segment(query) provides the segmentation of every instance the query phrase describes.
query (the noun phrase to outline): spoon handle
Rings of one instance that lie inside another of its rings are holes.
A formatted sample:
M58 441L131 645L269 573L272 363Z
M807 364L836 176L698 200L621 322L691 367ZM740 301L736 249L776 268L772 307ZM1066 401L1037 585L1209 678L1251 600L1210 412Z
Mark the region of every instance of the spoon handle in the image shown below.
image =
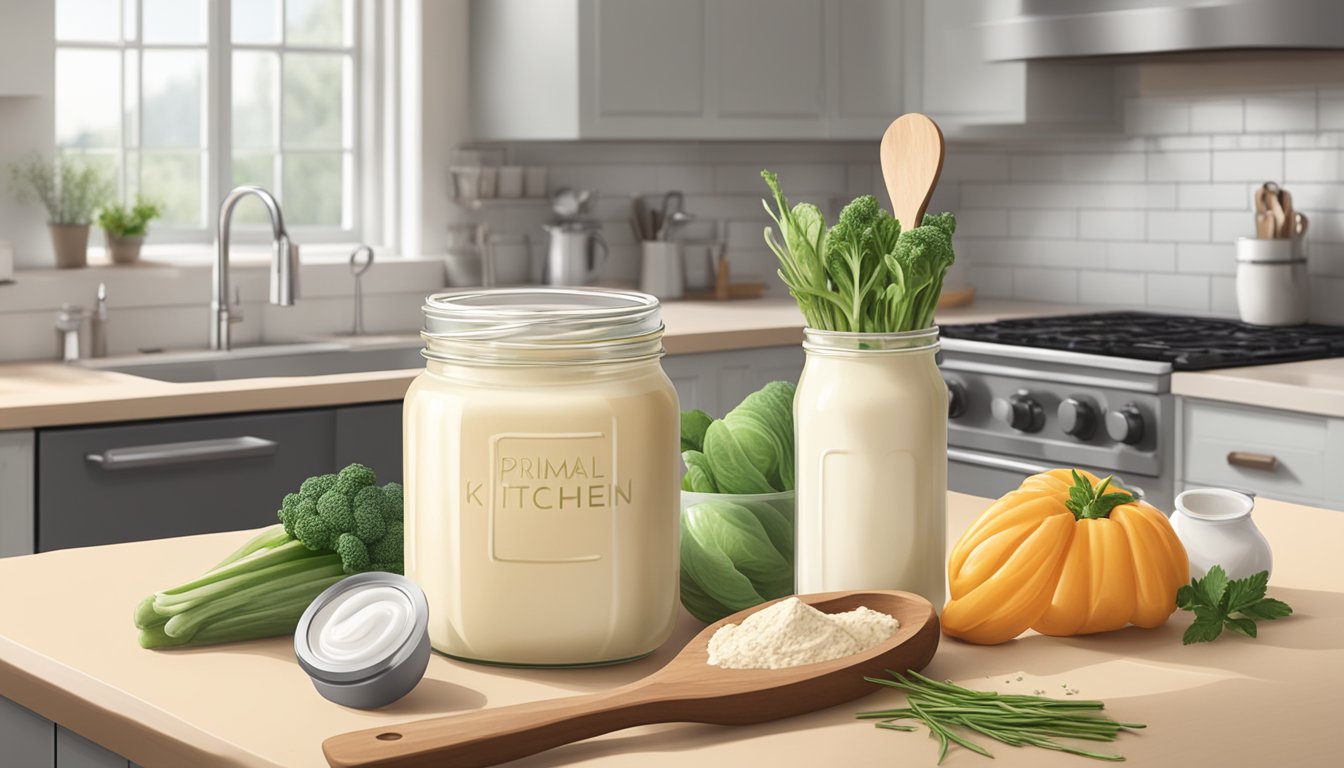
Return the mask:
M685 717L685 699L658 693L658 687L642 682L605 692L540 701L351 732L326 739L322 749L330 765L336 768L471 768L494 765L628 727L675 720Z

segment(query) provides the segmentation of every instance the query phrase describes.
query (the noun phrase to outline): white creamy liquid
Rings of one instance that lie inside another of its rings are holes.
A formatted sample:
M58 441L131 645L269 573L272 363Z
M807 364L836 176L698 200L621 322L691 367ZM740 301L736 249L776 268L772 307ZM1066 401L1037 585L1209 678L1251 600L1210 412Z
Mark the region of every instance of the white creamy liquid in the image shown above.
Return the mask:
M430 642L437 651L467 659L513 664L568 665L610 662L641 656L655 649L670 635L678 603L679 420L677 395L656 359L639 362L542 366L469 366L432 361L407 393L404 415L406 491L406 575L420 585L428 598Z
M796 589L799 594L854 589L897 589L917 593L939 606L945 599L945 532L947 412L946 387L929 351L828 353L809 352L795 400L797 479Z
M309 647L315 659L332 672L366 668L389 657L406 644L414 628L416 619L414 608L408 596L396 587L376 586L365 588L354 588L339 594L322 608L314 618L309 629Z

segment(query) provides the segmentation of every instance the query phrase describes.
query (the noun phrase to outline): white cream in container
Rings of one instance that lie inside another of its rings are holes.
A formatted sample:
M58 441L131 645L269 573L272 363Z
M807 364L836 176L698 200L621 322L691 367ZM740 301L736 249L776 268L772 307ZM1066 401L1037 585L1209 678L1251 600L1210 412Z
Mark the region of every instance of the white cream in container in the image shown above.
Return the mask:
M321 593L302 615L295 633L295 650L300 666L308 673L319 693L337 704L364 709L385 706L407 695L422 678L429 659L428 606L424 593L412 582L399 575L381 572L367 572L346 578Z

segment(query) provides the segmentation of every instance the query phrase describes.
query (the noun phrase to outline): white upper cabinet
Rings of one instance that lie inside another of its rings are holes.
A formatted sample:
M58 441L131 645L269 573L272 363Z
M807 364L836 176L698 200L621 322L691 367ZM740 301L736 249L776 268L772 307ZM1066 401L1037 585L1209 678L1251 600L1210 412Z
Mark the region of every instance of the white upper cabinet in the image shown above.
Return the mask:
M890 121L901 113L917 50L904 41L920 32L917 3L892 0L472 0L472 108L476 139L796 139L851 138L877 139Z
M922 70L923 80L921 110L938 121L945 130L976 126L1106 126L1114 124L1113 68L1105 62L1032 61L986 62L981 29L985 23L1020 14L1021 0L928 0L923 3Z
M29 0L0 0L0 96L21 96L44 95L51 93L54 74L54 2Z

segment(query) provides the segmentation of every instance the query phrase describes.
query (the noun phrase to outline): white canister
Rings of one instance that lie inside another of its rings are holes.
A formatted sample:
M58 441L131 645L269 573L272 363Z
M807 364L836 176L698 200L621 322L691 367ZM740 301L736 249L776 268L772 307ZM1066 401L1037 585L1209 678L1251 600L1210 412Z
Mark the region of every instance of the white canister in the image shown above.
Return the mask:
M641 242L641 268L640 287L641 291L664 300L682 298L685 290L685 264L682 251L682 243L675 241L654 240Z
M1247 494L1225 489L1190 489L1178 495L1175 501L1176 510L1170 521L1187 552L1192 578L1203 578L1214 565L1220 565L1230 579L1244 578L1260 571L1272 571L1272 554L1268 543L1250 517L1255 502Z
M936 364L938 328L900 333L846 333L805 329L806 360L794 403L797 473L795 588L799 593L860 589L899 589L919 594L938 606L945 602L945 505L947 489L947 389Z
M1284 239L1239 238L1237 242L1237 296L1239 313L1242 321L1250 324L1270 326L1294 325L1306 322L1308 317L1309 294L1306 258L1302 255L1302 238Z

